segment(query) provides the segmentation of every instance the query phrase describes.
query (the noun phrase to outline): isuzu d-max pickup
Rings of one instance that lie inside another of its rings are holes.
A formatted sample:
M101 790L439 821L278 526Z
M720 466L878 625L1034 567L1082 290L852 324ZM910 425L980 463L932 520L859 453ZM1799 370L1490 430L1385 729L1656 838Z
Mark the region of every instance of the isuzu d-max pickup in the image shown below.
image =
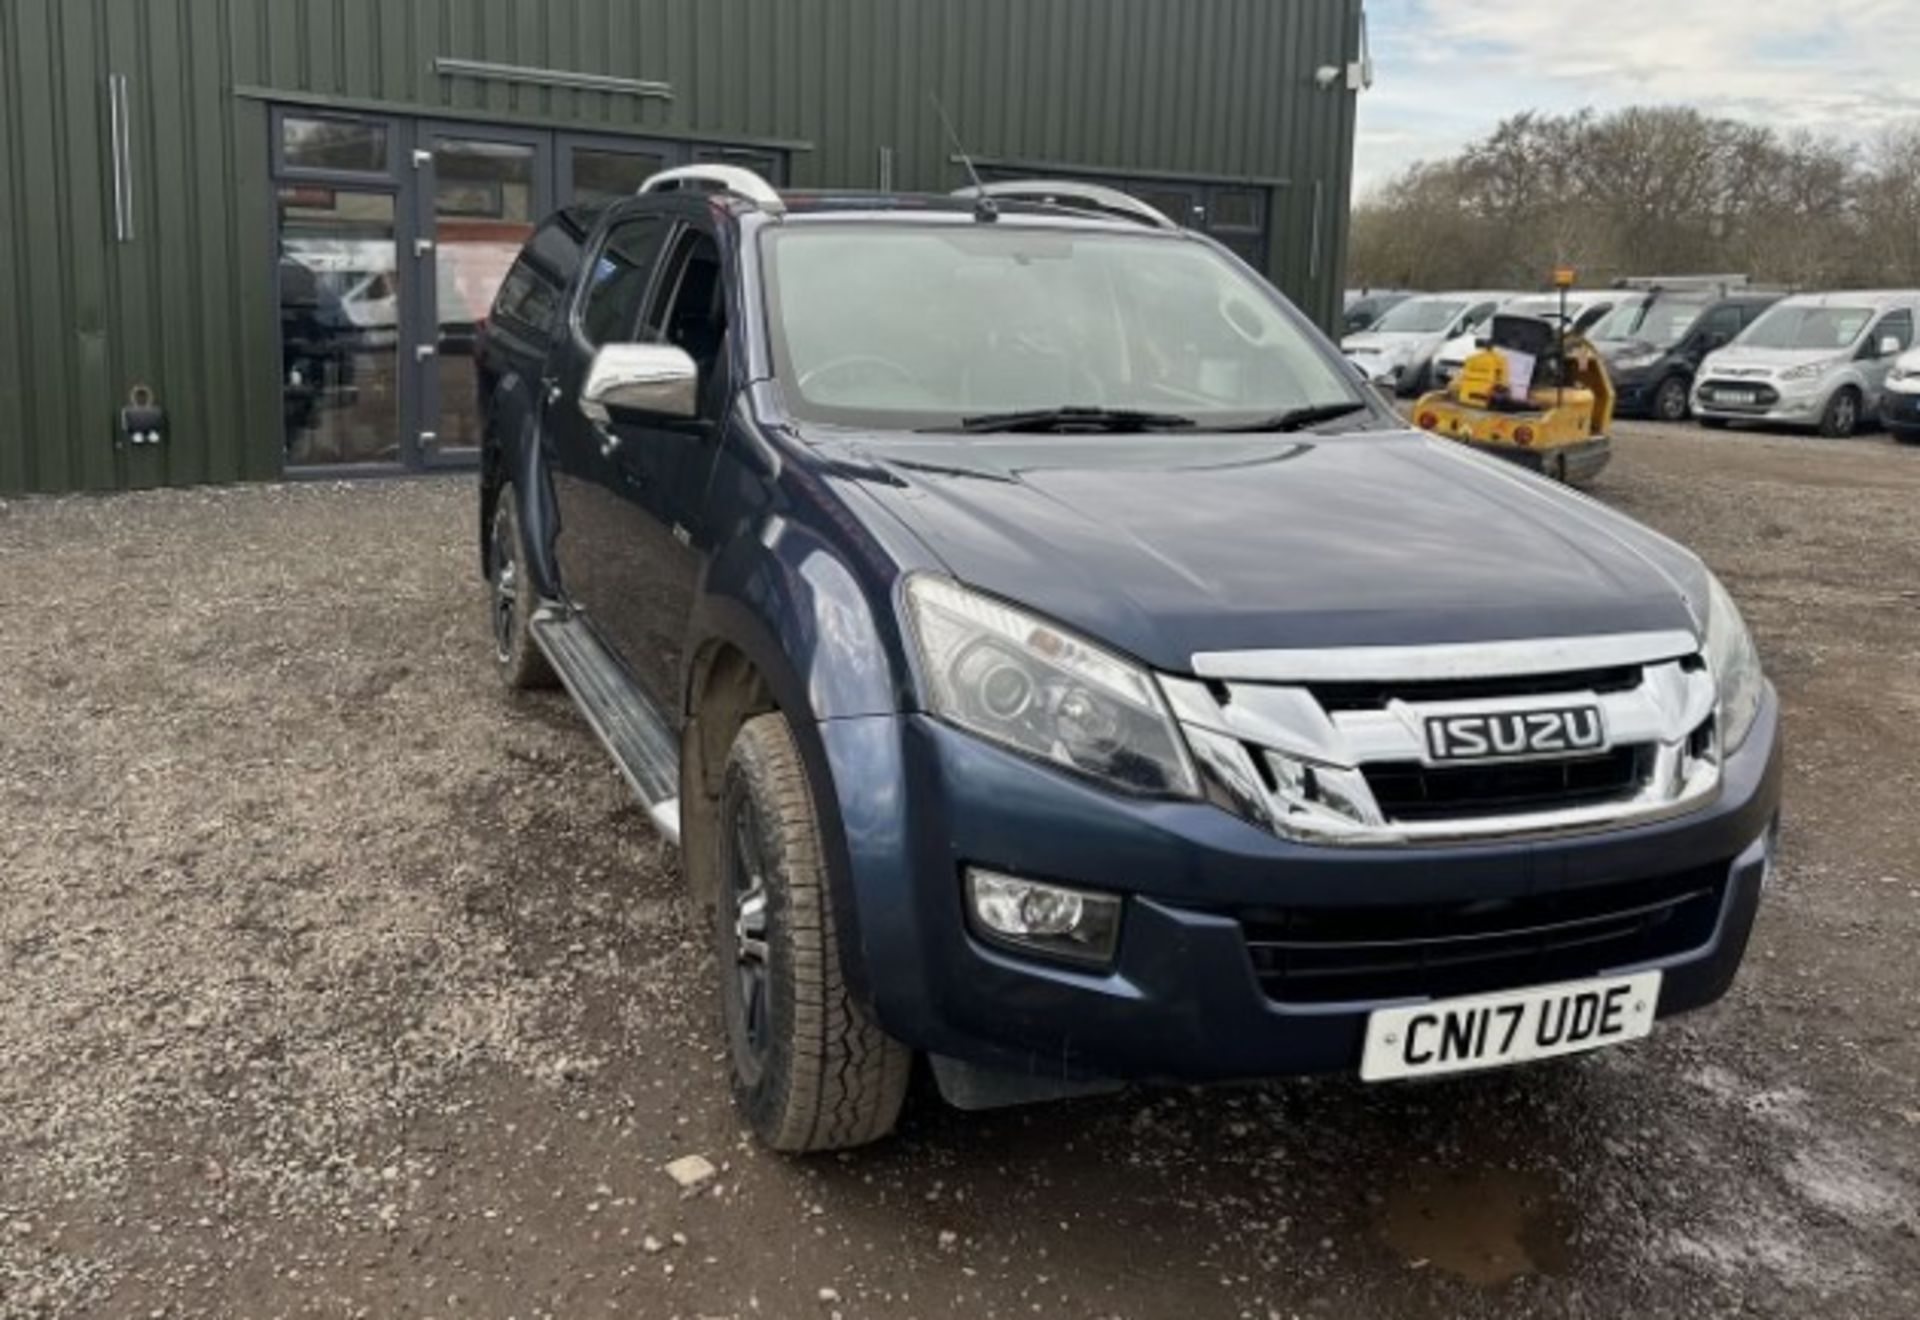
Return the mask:
M1777 703L1734 602L1695 555L1602 504L1403 424L1305 317L1232 253L1116 192L990 185L958 197L779 193L746 171L705 165L659 177L631 199L559 212L539 228L504 281L477 348L486 432L478 517L498 673L516 689L563 682L681 861L709 928L732 1084L745 1122L771 1147L807 1151L873 1141L894 1126L917 1057L954 1103L983 1107L1151 1080L1204 1081L1340 1071L1382 1083L1523 1062L1628 1042L1725 993L1740 962L1772 862L1780 779Z

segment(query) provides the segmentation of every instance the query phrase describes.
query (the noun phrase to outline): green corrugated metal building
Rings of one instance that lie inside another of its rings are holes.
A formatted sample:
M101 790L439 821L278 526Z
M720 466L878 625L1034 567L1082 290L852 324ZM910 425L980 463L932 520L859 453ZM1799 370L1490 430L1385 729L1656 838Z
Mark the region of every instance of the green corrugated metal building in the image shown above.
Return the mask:
M1122 186L1236 248L1323 323L1338 309L1363 32L1361 0L0 0L0 492L87 490L424 468L471 459L470 335L528 223L570 198L625 191L660 166L714 157L752 165L784 186L948 190L966 182L931 104L937 94L984 174L1073 176ZM126 431L122 407L149 396L165 427Z

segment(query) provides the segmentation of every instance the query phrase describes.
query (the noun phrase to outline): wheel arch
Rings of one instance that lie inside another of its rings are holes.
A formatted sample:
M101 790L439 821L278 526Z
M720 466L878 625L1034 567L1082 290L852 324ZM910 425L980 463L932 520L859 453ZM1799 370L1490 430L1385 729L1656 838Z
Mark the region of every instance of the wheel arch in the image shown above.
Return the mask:
M897 629L872 606L873 595L829 547L792 528L771 548L761 539L743 542L755 551L725 552L711 564L693 613L681 711L681 799L682 859L693 896L703 906L718 899L717 809L727 753L741 723L773 709L785 714L794 736L818 813L839 944L849 985L863 1001L870 1002L845 825L838 805L841 785L820 730L822 721L897 715L903 705L904 664Z
M557 599L561 593L553 542L558 530L558 515L540 441L537 404L529 381L517 373L504 378L493 393L484 426L480 468L478 536L482 573L488 572L488 542L500 492L510 484L514 490L528 558L526 568L541 599Z

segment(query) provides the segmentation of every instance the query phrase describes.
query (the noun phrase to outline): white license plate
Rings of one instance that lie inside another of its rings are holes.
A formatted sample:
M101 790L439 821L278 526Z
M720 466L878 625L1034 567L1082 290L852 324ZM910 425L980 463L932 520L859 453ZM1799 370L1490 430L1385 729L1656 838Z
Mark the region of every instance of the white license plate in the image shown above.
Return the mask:
M1594 1049L1648 1036L1655 1020L1662 975L1656 971L1621 977L1596 979L1437 1001L1419 1006L1378 1010L1370 1015L1360 1075L1366 1081L1445 1074L1497 1067Z
M1750 391L1721 390L1716 392L1716 400L1723 403L1747 406L1755 404L1758 398L1757 393Z

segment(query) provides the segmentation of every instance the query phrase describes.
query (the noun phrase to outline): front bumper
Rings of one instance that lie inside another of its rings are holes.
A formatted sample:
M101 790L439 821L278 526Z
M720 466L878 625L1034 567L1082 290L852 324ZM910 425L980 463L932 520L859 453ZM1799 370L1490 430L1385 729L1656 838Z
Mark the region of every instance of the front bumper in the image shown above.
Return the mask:
M1920 431L1920 392L1909 392L1890 388L1883 391L1881 398L1881 418L1885 425L1906 432Z
M1720 420L1761 422L1787 426L1812 426L1819 424L1831 398L1843 382L1813 381L1802 384L1762 380L1716 380L1711 378L1697 383L1692 393L1692 408L1697 416ZM1728 390L1753 392L1757 397L1753 403L1731 402L1725 397Z
M1727 765L1718 801L1684 818L1556 840L1419 848L1347 848L1293 844L1209 804L1134 800L1093 787L920 716L838 719L819 726L844 828L845 856L836 860L836 892L851 908L841 928L859 942L861 983L883 1028L915 1048L1041 1079L1117 1078L1219 1080L1356 1069L1369 1012L1413 997L1290 1000L1257 970L1249 933L1272 912L1378 912L1389 925L1424 905L1552 898L1591 903L1612 885L1625 889L1682 873L1710 877L1715 894L1697 940L1663 957L1573 969L1580 975L1663 968L1662 1016L1703 1005L1725 993L1742 958L1758 903L1779 792L1776 700L1770 690L1753 734ZM1117 963L1104 973L1051 965L985 947L967 931L961 874L968 864L1128 895ZM1550 961L1513 986L1567 979L1568 965Z

